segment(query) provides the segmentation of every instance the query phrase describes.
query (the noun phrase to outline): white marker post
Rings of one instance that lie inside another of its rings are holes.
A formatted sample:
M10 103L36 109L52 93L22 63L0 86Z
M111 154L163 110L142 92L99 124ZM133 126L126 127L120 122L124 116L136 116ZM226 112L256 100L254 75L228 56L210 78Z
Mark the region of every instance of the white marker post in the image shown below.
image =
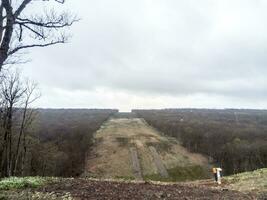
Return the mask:
M217 174L217 182L220 186L221 182L221 175L222 169L221 168L217 168L216 170Z

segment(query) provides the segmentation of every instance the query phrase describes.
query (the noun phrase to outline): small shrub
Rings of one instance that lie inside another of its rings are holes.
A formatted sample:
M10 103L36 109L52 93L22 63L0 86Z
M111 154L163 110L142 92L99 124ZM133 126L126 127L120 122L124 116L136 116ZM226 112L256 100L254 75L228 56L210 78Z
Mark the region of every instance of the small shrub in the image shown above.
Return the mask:
M148 146L152 146L156 148L156 149L159 153L164 152L170 152L172 148L172 144L170 142L166 141L163 141L159 142L146 142L147 147Z
M116 138L116 139L119 144L119 146L123 147L127 146L129 142L129 138L119 137Z

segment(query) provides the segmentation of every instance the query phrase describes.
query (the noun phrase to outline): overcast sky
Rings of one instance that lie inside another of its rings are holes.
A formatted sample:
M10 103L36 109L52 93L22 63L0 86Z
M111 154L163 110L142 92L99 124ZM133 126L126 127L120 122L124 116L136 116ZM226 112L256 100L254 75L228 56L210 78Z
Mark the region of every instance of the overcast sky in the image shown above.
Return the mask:
M82 19L70 29L74 36L68 44L55 46L44 49L34 49L28 56L33 61L23 66L23 74L38 82L42 93L42 97L36 106L41 107L64 108L118 108L122 110L129 110L133 108L178 108L182 107L215 108L267 108L267 1L262 0L122 0L68 0L65 7L78 15Z

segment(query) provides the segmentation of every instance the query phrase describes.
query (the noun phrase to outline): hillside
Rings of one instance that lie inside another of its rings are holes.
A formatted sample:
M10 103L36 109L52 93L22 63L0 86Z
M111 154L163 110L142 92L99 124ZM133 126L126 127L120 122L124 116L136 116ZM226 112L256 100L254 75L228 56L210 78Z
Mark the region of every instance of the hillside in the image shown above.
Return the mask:
M245 192L251 192L264 193L266 194L265 198L267 198L267 168L263 168L265 169L259 169L251 172L247 172L241 173L227 177L225 179L225 184L231 189L240 191Z
M104 123L95 135L95 141L86 162L86 164L84 176L102 178L121 178L126 179L149 180L174 181L179 181L201 179L209 177L209 165L207 159L203 156L199 154L189 152L179 144L177 140L173 138L164 136L151 127L141 118L128 117L124 115L121 117L115 116Z
M249 193L257 194L259 200L260 199L267 199L267 168L262 168L264 169L253 170L255 171L239 173L234 175L223 177L222 184L220 187L224 188L224 189L237 191L248 194ZM193 185L203 187L216 188L219 186L214 185L214 181L210 179L211 180L201 180L192 182L188 182L189 185Z

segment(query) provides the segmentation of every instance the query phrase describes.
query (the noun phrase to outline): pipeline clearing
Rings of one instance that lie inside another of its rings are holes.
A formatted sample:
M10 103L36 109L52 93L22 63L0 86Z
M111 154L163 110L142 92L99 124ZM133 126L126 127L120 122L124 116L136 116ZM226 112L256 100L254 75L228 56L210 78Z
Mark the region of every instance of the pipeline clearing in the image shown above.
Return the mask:
M125 114L121 117L114 117L105 122L102 126L96 133L94 139L94 144L86 161L84 176L88 177L103 178L117 178L129 180L145 180L168 181L181 181L203 179L209 177L209 168L208 160L203 156L199 154L189 152L178 143L180 142L175 139L165 136L147 124L143 119L135 117L127 117Z

